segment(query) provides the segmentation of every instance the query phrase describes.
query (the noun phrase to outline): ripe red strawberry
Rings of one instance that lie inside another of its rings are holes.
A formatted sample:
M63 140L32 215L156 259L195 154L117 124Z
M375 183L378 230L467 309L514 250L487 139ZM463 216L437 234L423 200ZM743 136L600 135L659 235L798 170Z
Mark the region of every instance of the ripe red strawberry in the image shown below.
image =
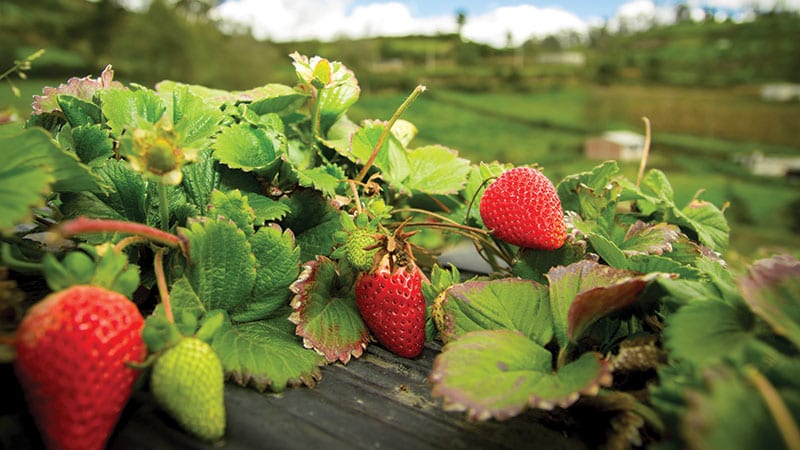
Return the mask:
M364 321L380 343L388 350L402 357L412 358L421 354L425 340L425 301L421 290L422 274L413 261L407 261L407 264L391 268L389 263L391 255L386 255L374 270L360 274L355 285L355 293L358 308Z
M50 295L31 308L21 322L16 339L16 353L15 370L25 393L26 401L41 433L45 445L50 449L102 449L111 433L121 412L128 400L139 371L127 366L125 362L142 362L146 355L146 347L141 336L144 321L136 305L121 294L94 286L74 286Z
M560 200L552 183L540 171L526 167L518 167L505 172L486 189L480 202L480 213L486 227L492 230L496 237L511 244L522 247L545 250L554 250L560 248L565 241L567 232Z

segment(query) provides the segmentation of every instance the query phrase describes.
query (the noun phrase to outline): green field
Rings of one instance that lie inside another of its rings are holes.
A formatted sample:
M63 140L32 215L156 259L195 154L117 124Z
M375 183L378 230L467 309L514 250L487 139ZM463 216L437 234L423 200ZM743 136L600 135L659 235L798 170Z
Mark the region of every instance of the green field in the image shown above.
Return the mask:
M620 127L643 133L644 123L607 115L600 120L595 109L600 101L595 93L585 88L566 88L557 91L524 94L490 93L429 92L420 97L403 117L419 127L419 135L412 145L439 143L458 150L461 155L473 161L499 160L521 164L537 163L543 166L546 174L555 181L575 172L588 170L599 162L582 158L582 146L585 138L602 130ZM792 230L792 202L800 199L798 187L787 180L756 177L749 174L731 159L734 154L762 150L799 154L797 147L760 141L756 139L737 140L683 133L669 129L663 130L655 122L652 151L648 167L662 169L671 181L679 205L685 204L700 193L700 197L726 209L726 214L732 226L732 249L728 258L753 258L767 252L783 249L796 253L800 252L800 238ZM371 94L363 97L351 110L351 117L358 120L366 118L388 118L404 98L404 94ZM698 91L689 93L722 104L733 101L742 109L739 114L747 121L748 105L743 103L748 97L758 111L767 111L775 117L797 109L797 105L765 105L753 97L740 96L732 100L719 90ZM707 120L723 120L731 114L720 106L707 106L701 112ZM627 176L635 179L638 163L628 163L620 165ZM665 89L655 88L651 101L670 98ZM643 93L634 89L630 98L638 98ZM723 111L722 117L714 117L710 111ZM663 104L653 104L660 112L665 110ZM618 95L615 102L631 101ZM608 99L604 92L600 99Z

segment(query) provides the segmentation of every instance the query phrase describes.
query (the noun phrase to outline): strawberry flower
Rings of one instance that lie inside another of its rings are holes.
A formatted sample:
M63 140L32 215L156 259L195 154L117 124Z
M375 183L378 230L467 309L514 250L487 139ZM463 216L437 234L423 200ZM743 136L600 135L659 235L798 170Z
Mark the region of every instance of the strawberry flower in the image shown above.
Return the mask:
M182 180L182 167L185 163L195 161L199 149L183 147L180 144L179 139L171 122L164 116L154 124L144 122L130 134L128 138L123 140L120 150L122 155L129 161L134 170L158 177L164 185L178 185Z

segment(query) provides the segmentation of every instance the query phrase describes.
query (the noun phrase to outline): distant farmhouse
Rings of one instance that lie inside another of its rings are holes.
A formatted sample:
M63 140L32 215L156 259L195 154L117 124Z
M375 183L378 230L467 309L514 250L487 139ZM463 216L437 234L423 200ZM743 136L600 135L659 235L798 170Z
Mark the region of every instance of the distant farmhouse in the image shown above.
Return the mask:
M800 157L782 156L767 156L760 152L756 151L745 157L740 159L744 166L748 168L751 173L761 176L778 177L784 177L794 179L800 178Z
M768 101L781 102L800 101L800 84L790 83L773 83L764 85L761 88L760 95L763 100Z
M584 146L584 153L587 158L595 160L614 160L627 162L641 160L645 144L645 137L639 134L628 131L609 131L600 136L596 137L592 137L586 140Z

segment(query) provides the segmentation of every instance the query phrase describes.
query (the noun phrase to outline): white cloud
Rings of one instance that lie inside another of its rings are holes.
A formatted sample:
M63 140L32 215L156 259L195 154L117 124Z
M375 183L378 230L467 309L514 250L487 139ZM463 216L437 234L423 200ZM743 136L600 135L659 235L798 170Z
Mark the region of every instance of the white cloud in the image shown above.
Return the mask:
M666 24L674 22L675 18L675 6L657 6L652 0L633 0L619 6L614 17L610 19L608 25L610 30L615 31L622 27L632 30L644 30L654 24Z
M419 18L414 17L407 6L399 2L374 3L356 7L348 12L351 0L281 0L275 1L247 0L226 1L213 11L214 17L226 22L249 27L256 38L278 41L289 41L315 38L324 40L336 37L395 36L413 34L451 33L456 31L455 17L451 15ZM463 32L466 39L501 47L506 46L508 33L512 34L514 44L520 44L532 36L541 37L566 29L583 32L588 29L587 24L573 14L559 8L539 8L529 5L511 7L501 7L479 16L468 16Z
M214 17L223 21L249 27L256 38L283 41L314 39L324 40L339 37L350 37L389 36L413 34L432 34L443 30L452 31L455 25L452 17L415 18L404 4L397 2L374 3L354 8L348 13L351 0L283 0L273 1L251 0L226 1L212 12Z
M419 34L451 33L456 31L455 17L451 15L416 17L402 1L380 0L353 8L354 0L227 0L212 10L212 16L221 21L223 28L247 27L256 38L282 42L313 39L326 40L343 37L349 38ZM528 3L516 6L498 7L480 15L468 16L462 33L466 39L499 47L506 47L510 35L512 45L518 45L533 37L539 38L566 30L584 33L591 27L600 26L604 21L599 18L584 20L561 7L539 8ZM610 30L617 30L623 26L630 30L644 29L652 24L668 24L675 20L675 1L632 0L619 6L614 16L607 21ZM717 8L727 12L741 11L756 6L762 10L768 10L778 5L789 10L800 11L800 0L687 0L694 18L698 20L704 17L703 7ZM120 0L127 8L141 11L148 7L152 0Z
M588 30L588 24L572 13L559 8L540 8L530 5L519 5L521 6L501 7L479 16L468 18L463 30L464 37L470 40L487 44L497 47L505 47L510 32L513 45L520 45L532 37L544 37L565 30L572 30L582 33Z
M719 8L733 10L747 9L755 7L761 10L770 10L777 6L794 11L800 10L800 0L704 0L702 1L696 0L688 2L693 6L700 8L704 6L715 8Z

